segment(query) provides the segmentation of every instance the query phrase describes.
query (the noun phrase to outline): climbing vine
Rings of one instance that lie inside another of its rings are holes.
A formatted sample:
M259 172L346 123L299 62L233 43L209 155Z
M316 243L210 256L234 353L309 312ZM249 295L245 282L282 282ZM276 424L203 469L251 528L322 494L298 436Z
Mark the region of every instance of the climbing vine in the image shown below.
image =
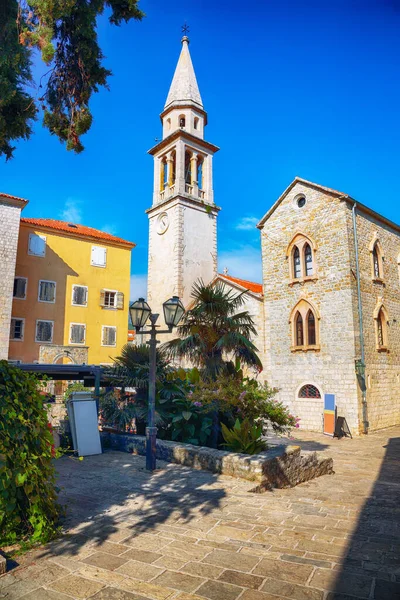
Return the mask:
M57 489L55 485L55 471L51 460L55 455L51 430L41 392L41 385L34 375L22 371L18 368L10 365L5 361L0 361L0 546L23 541L44 542L50 539L56 532L60 509L57 499Z

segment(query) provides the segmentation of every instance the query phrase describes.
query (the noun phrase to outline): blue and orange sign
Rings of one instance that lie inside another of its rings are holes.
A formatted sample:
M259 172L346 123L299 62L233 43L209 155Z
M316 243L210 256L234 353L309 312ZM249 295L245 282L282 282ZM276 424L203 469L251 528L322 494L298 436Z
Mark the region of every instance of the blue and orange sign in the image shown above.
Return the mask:
M336 419L336 413L335 394L324 394L324 427L323 432L325 434L333 436L335 431Z

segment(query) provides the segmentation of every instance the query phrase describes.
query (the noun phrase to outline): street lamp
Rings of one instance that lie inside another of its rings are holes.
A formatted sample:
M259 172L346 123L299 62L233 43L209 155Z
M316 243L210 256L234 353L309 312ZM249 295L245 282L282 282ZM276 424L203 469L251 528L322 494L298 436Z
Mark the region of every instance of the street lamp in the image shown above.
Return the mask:
M185 311L183 304L177 296L173 296L163 304L163 309L165 321L168 329L157 331L156 323L160 314L153 314L147 302L142 298L140 298L129 306L129 311L132 323L137 332L145 325L148 319L150 319L151 327L149 331L142 331L141 335L150 335L150 339L149 343L150 349L149 382L148 407L148 425L146 428L146 469L152 471L156 469L156 443L157 427L155 427L155 406L156 384L156 347L158 342L156 338L157 334L163 334L170 333L174 327L178 325Z

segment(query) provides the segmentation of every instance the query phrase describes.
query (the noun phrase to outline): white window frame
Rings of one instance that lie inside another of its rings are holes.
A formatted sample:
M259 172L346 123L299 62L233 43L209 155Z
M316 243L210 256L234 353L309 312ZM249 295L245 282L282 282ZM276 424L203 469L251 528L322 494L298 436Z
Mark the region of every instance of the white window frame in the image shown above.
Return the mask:
M113 293L114 295L114 303L112 306L104 304L103 308L107 309L111 309L116 310L117 308L117 297L118 291L104 288L102 291L106 294L107 293ZM105 297L104 300L105 302Z
M107 264L107 248L103 246L97 246L93 245L91 248L91 265L97 267L102 268L106 268ZM104 254L105 260L104 264L101 264L94 262L93 256L93 252L94 248L104 250Z
M88 286L79 284L74 284L72 285L71 298L71 305L76 306L83 307L87 307L88 305ZM78 304L74 303L74 288L76 287L81 287L86 289L86 303L84 304Z
M19 276L15 276L14 279L14 284L16 279L21 279L25 280L25 295L24 297L20 297L14 296L14 288L13 291L13 299L22 300L26 300L27 296L27 295L28 277Z
M72 322L70 323L69 334L69 344L74 345L80 346L84 346L86 343L86 324L84 323L78 323ZM83 342L76 342L72 341L72 327L73 325L82 326L84 329L84 337Z
M50 344L53 342L54 334L54 321L50 320L42 319L37 319L35 325L35 342L37 343L46 344ZM51 339L48 341L37 340L37 328L38 322L44 322L51 323L52 325L52 332Z
M11 316L11 323L14 319L15 320L22 321L23 325L22 326L22 337L20 338L13 338L10 336L10 341L14 341L19 342L24 341L25 327L25 318ZM11 334L11 324L10 322L10 334Z
M57 284L55 281L49 280L39 280L38 285L38 301L43 303L50 304L55 304L56 300L56 288ZM40 293L41 283L50 283L54 284L54 300L44 300L40 299Z
M47 236L45 235L35 233L31 232L33 233L29 233L28 244L28 255L30 255L40 257L45 257L46 253L47 241ZM33 236L41 238L45 243L44 250L43 254L38 254L34 252L31 251L31 240Z
M104 326L103 324L101 332L101 346L106 347L116 347L117 343L117 327L115 326ZM111 329L111 328L115 330L115 344L105 344L103 343L104 335L104 329L106 328Z

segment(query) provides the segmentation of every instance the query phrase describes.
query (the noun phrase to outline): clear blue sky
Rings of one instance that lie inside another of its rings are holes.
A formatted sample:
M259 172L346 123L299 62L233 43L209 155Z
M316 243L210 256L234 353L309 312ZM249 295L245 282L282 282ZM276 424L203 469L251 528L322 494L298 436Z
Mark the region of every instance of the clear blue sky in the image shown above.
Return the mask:
M259 232L251 226L262 216L296 175L345 192L395 221L400 222L398 180L400 161L400 0L338 0L331 3L288 0L271 2L255 0L245 3L234 0L176 0L169 3L144 0L141 5L148 17L142 22L112 28L103 16L99 24L99 36L108 67L112 68L111 91L104 90L93 99L94 125L84 140L86 151L80 155L70 153L37 122L32 140L18 144L15 160L0 163L0 190L30 199L24 216L64 218L109 231L137 243L132 255L133 298L141 294L147 267L148 218L143 211L151 205L153 165L147 151L162 133L159 119L180 51L180 25L186 20L190 26L190 49L209 122L205 138L221 147L214 164L215 202L223 208L219 217L218 240L221 268L228 266L232 275L261 281Z

